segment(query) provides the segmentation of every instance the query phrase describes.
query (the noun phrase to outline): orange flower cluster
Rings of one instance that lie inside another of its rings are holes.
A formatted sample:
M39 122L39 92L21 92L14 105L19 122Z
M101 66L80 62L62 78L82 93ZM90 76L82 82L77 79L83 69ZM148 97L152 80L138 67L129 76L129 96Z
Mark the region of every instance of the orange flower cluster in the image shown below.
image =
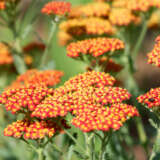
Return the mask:
M91 72L87 72L83 74L79 74L78 76L72 78L65 83L64 86L55 89L53 95L48 97L44 99L42 103L36 107L36 108L32 113L32 117L37 117L41 119L46 119L59 116L64 117L68 112L72 113L75 117L72 121L72 124L81 129L82 131L87 132L94 130L101 130L106 131L112 128L112 129L116 130L120 128L127 119L134 116L138 116L138 112L135 107L121 103L125 100L130 99L130 94L124 89L116 87L112 87L115 81L110 75L103 72L97 72L93 71Z
M0 10L4 10L5 8L5 2L4 1L0 1Z
M83 131L85 132L89 132L95 130L109 131L110 129L117 130L122 126L125 121L131 117L135 116L139 116L138 115L137 109L132 106L125 104L114 104L109 107L105 108L97 108L93 111L85 112L80 114L72 120L72 124L79 128Z
M60 116L65 116L67 113L72 111L74 109L69 105L71 105L78 95L74 94L70 96L69 93L71 93L80 89L81 88L82 89L81 91L87 87L87 86L91 86L94 85L98 87L108 85L113 85L114 81L115 81L113 77L112 77L108 74L103 73L99 72L91 71L93 72L87 72L83 74L81 74L73 78L72 78L64 84L65 85L61 87L54 90L54 92L53 96L50 96L45 99L41 104L37 106L35 110L34 110L32 114L33 118L34 116L38 117L42 119L50 117L49 118ZM83 92L84 94L86 93L84 92ZM87 99L87 94L86 97Z
M15 89L12 89L12 88L5 91L0 95L0 103L5 105L7 111L11 111L13 114L19 112L25 113L29 111L34 111L37 105L47 96L53 94L53 89L50 89L44 86L31 84L30 85L26 85Z
M41 12L48 15L58 15L62 16L70 12L71 4L69 2L61 1L51 1L53 2L49 2L42 8Z
M157 66L158 67L160 67L160 36L158 36L156 40L156 43L152 51L147 55L148 57L148 62L149 64L153 64Z
M159 8L160 6L159 0L115 0L112 2L112 6L115 7L121 7L129 9L133 11L137 11L144 12L148 11L150 8L154 7Z
M143 103L141 104L146 105L150 108L154 109L158 107L159 109L160 105L160 88L155 88L153 89L152 89L148 92L144 94L139 96L137 99L139 102L139 103Z
M61 23L59 28L61 29L59 30L75 36L76 34L77 36L82 35L96 35L109 34L109 35L114 33L115 31L113 27L111 25L108 20L106 20L99 18L89 18L85 19L72 19Z
M24 137L26 139L42 139L47 136L48 137L50 138L54 136L54 134L58 132L62 132L64 127L65 128L69 128L68 127L65 120L61 120L59 125L55 122L50 120L42 121L44 120L34 122L27 119L23 119L25 120L19 120L15 122L14 122L10 125L7 126L7 128L5 128L4 133L5 136L10 136L15 138L19 138ZM63 125L63 128L62 127Z
M54 70L51 70L39 71L35 69L30 69L32 70L29 70L23 74L18 77L17 78L8 88L17 88L17 87L29 84L33 84L35 85L39 84L42 85L42 84L46 86L54 86L59 83L62 76L63 76L63 72Z
M100 17L104 17L108 16L110 8L110 7L107 3L101 2L91 2L93 3L89 3L85 5L76 7L71 9L71 11L68 16L70 17L68 18L78 18L82 16L85 17L95 17L93 16Z
M3 10L6 9L8 7L10 8L10 4L13 3L17 5L20 2L20 0L0 0L0 10ZM7 4L7 3L9 3ZM9 4L9 5L8 4ZM13 7L13 6L12 6ZM13 9L13 8L12 8Z
M13 58L9 50L9 48L5 45L6 44L0 43L0 65L12 64L13 62Z
M103 55L108 52L113 52L117 50L120 50L124 48L124 44L121 40L114 38L92 38L94 39L89 39L81 41L70 43L67 47L67 54L69 57L73 57L73 58L81 56L81 54L88 54L94 56L92 57L97 57Z
M36 50L40 51L41 50L43 51L45 48L44 44L35 42L31 43L23 48L24 58L24 60L27 65L31 65L33 61L33 55L30 54L31 52ZM0 65L14 64L13 63L13 57L8 46L3 43L0 43L0 57L1 55L0 61Z
M24 74L19 76L12 86L10 86L10 88L5 90L0 96L0 103L5 105L5 107L7 111L11 111L12 114L16 114L23 113L24 117L24 119L13 123L7 127L4 131L4 135L6 136L10 136L16 138L20 138L22 137L26 139L41 139L45 137L49 138L53 136L58 133L61 133L63 130L63 128L69 128L69 127L66 123L66 122L62 117L61 119L56 117L51 120L43 120L37 119L31 116L33 111L37 108L38 105L42 103L45 98L50 97L54 94L54 89L50 88L47 87L50 86L55 85L60 82L60 77L61 77L63 73L58 71L39 71L35 69L36 70L30 70L28 71Z
M142 17L136 12L146 12L150 10L151 8L156 7L156 8L160 7L160 3L158 1L160 0L113 0L110 4L104 1L104 0L94 2L84 5L76 6L72 8L70 13L68 16L68 20L61 23L59 27L60 29L59 37L59 42L61 45L65 45L76 40L81 40L90 37L92 37L92 35L97 36L107 34L107 35L111 35L115 34L118 30L119 28L115 26L127 26L131 24L135 25L139 25L142 21Z
M111 13L110 11L109 18L110 22L114 25L121 26L127 26L132 23L135 23L136 24L140 22L141 21L140 18L139 18L134 15L130 9L124 8L112 8Z
M144 12L148 11L151 7L158 7L159 9L160 5L158 0L146 0L148 1L144 0L129 0L127 3L127 7L132 10L135 11L140 11Z

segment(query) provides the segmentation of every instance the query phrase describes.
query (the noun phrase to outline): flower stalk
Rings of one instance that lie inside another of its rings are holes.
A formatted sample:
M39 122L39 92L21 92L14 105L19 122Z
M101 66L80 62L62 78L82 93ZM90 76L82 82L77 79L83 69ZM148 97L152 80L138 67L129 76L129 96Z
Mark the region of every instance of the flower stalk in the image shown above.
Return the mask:
M53 37L56 29L56 24L57 26L56 22L52 21L51 25L50 28L51 26L48 39L46 43L46 47L42 57L41 59L40 68L43 68L46 64L49 56L49 52L52 40Z

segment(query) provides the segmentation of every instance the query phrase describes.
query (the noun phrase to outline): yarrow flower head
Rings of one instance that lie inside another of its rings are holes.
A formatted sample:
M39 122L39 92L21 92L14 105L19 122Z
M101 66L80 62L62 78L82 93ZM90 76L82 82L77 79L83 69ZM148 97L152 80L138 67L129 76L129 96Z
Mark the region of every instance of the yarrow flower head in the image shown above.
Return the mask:
M56 15L63 16L70 12L71 4L69 2L61 1L51 1L53 2L49 2L42 8L41 12L48 15Z
M54 70L51 70L39 71L36 69L32 69L25 72L25 73L17 77L17 79L7 88L17 88L17 87L29 84L35 84L33 85L39 84L37 85L53 86L59 83L61 79L62 75L63 77L63 72Z
M89 39L81 41L70 43L67 47L67 55L70 57L75 58L84 55L88 55L86 54L93 56L93 57L97 57L103 55L108 52L113 52L117 50L122 50L124 48L124 44L121 40L114 38L92 38L94 39Z
M0 97L0 103L5 105L6 109L7 110L12 112L13 114L17 112L28 113L26 112L35 110L36 107L45 97L50 95L53 94L53 89L50 89L43 85L44 86L40 85L29 84L29 85L22 86L14 89L15 88L8 89L1 94Z
M67 37L70 36L69 39L69 41L75 38L76 36L77 40L80 36L84 36L89 35L87 36L94 35L102 35L104 34L111 35L115 33L115 29L108 20L107 20L100 18L94 17L90 17L88 18L70 19L67 21L62 22L59 27L60 31L67 34ZM62 37L63 39L62 35L60 38Z
M141 104L145 105L154 110L156 110L160 111L160 88L152 88L150 91L144 94L139 96L137 99L139 102L139 103L143 103Z
M69 127L64 119L62 119L58 125L56 122L56 121L49 120L43 121L44 120L36 121L31 121L27 119L23 119L25 120L19 120L7 126L4 131L4 136L10 136L16 138L33 139L33 140L42 139L46 137L52 138L55 134L63 131L63 128L69 128Z
M106 3L102 2L91 2L93 3L89 3L86 5L80 6L71 8L71 11L68 16L69 18L73 18L88 17L104 17L108 16L110 10L110 6Z
M149 11L150 8L154 7L158 7L159 9L159 4L158 0L146 0L148 1L144 0L129 0L127 6L128 8L134 11L140 11L144 12Z
M138 24L136 23L140 22L140 19L134 15L130 9L124 8L113 8L110 13L109 15L109 19L110 21L113 25L122 26L127 26L132 23Z
M153 64L158 67L160 67L160 37L159 35L156 39L156 43L153 49L148 55L148 62L149 64Z
M117 87L112 87L115 81L115 79L108 74L101 72L90 71L92 72L87 72L74 77L69 80L61 87L55 89L53 95L45 98L41 104L37 106L35 110L32 113L31 117L36 117L41 119L54 118L58 116L63 117L70 113L74 116L73 121L72 119L72 124L81 129L82 131L87 132L94 130L98 130L107 131L111 128L115 130L119 129L125 121L129 118L134 116L138 116L138 112L135 107L125 104L122 102L129 99L131 95L129 94L127 90ZM109 116L111 112L113 116ZM98 120L102 117L102 121Z

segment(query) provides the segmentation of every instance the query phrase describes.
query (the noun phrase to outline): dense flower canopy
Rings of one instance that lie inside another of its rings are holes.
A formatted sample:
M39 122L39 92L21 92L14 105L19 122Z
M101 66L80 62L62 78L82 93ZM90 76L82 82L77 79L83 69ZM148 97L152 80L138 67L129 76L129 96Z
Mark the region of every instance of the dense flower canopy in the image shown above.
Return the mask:
M133 116L137 116L138 112L135 107L123 103L123 101L127 100L131 97L127 90L117 87L112 87L115 81L113 77L108 74L101 72L97 72L93 71L91 72L87 72L76 76L67 81L62 87L55 89L53 95L48 97L43 100L41 104L37 106L35 110L32 113L32 117L37 117L41 119L52 118L59 116L63 117L70 112L74 117L71 123L82 130L82 131L87 132L98 129L105 131L111 129L111 128L115 130L119 129L122 125L124 121ZM94 122L102 116L104 119L104 121L99 121L95 124ZM117 117L119 110L122 110L122 114ZM102 126L104 125L108 128L98 127L98 125ZM110 118L109 113L112 113L113 112L112 116ZM97 124L97 128L93 126ZM89 121L86 118L89 117ZM114 109L118 112L113 111ZM83 122L83 123L78 122L80 121Z

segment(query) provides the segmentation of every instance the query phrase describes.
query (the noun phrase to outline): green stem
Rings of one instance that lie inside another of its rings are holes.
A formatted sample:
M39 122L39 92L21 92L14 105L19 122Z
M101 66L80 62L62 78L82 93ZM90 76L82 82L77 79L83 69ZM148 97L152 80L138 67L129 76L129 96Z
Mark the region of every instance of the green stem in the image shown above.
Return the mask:
M19 39L16 39L12 50L13 52L14 66L15 64L16 69L19 74L24 74L22 73L26 72L27 68L25 62L24 63L24 58L22 54L23 54L21 49Z
M85 153L86 151L78 142L65 128L63 128L63 129L68 136L73 140L82 151L83 152Z
M134 60L135 60L140 49L143 41L147 32L147 21L145 17L143 17L144 20L143 23L142 29L140 35L139 37L138 35L138 39L136 44L133 50L132 55Z
M8 24L8 26L12 32L14 37L14 43L11 49L11 50L13 54L14 64L16 69L19 74L24 74L22 73L26 72L27 69L26 64L25 64L23 55L21 46L20 45L20 40L18 36L18 35L14 22L11 22L11 24Z
M153 149L150 157L149 160L154 160L154 159L157 159L155 157L158 153L160 153L160 128L157 129L157 136L155 141L155 144L154 143ZM158 157L157 158L158 158Z
M104 156L106 148L107 145L110 139L112 132L110 131L109 133L105 132L104 131L104 136L102 141L101 142L101 150L99 156L99 160L104 160Z
M37 148L30 143L26 140L23 138L20 139L24 142L32 149L36 152L37 152Z
M146 134L143 126L142 121L140 118L135 118L135 122L137 127L138 132L141 143L144 145L146 144L147 140Z
M86 145L86 155L88 156L88 160L93 160L94 155L93 146L92 145L94 144L91 144L92 138L93 140L94 133L92 133L89 137L87 133L84 133Z
M52 146L55 150L56 151L60 153L62 156L63 154L63 152L54 144L52 144Z
M45 160L46 158L44 154L44 149L43 148L39 148L37 151L38 156L38 160Z
M52 22L51 29L50 30L48 39L46 43L46 47L41 60L40 68L43 68L47 61L49 53L50 46L52 39L54 35L54 33L56 29L56 23L54 22Z

